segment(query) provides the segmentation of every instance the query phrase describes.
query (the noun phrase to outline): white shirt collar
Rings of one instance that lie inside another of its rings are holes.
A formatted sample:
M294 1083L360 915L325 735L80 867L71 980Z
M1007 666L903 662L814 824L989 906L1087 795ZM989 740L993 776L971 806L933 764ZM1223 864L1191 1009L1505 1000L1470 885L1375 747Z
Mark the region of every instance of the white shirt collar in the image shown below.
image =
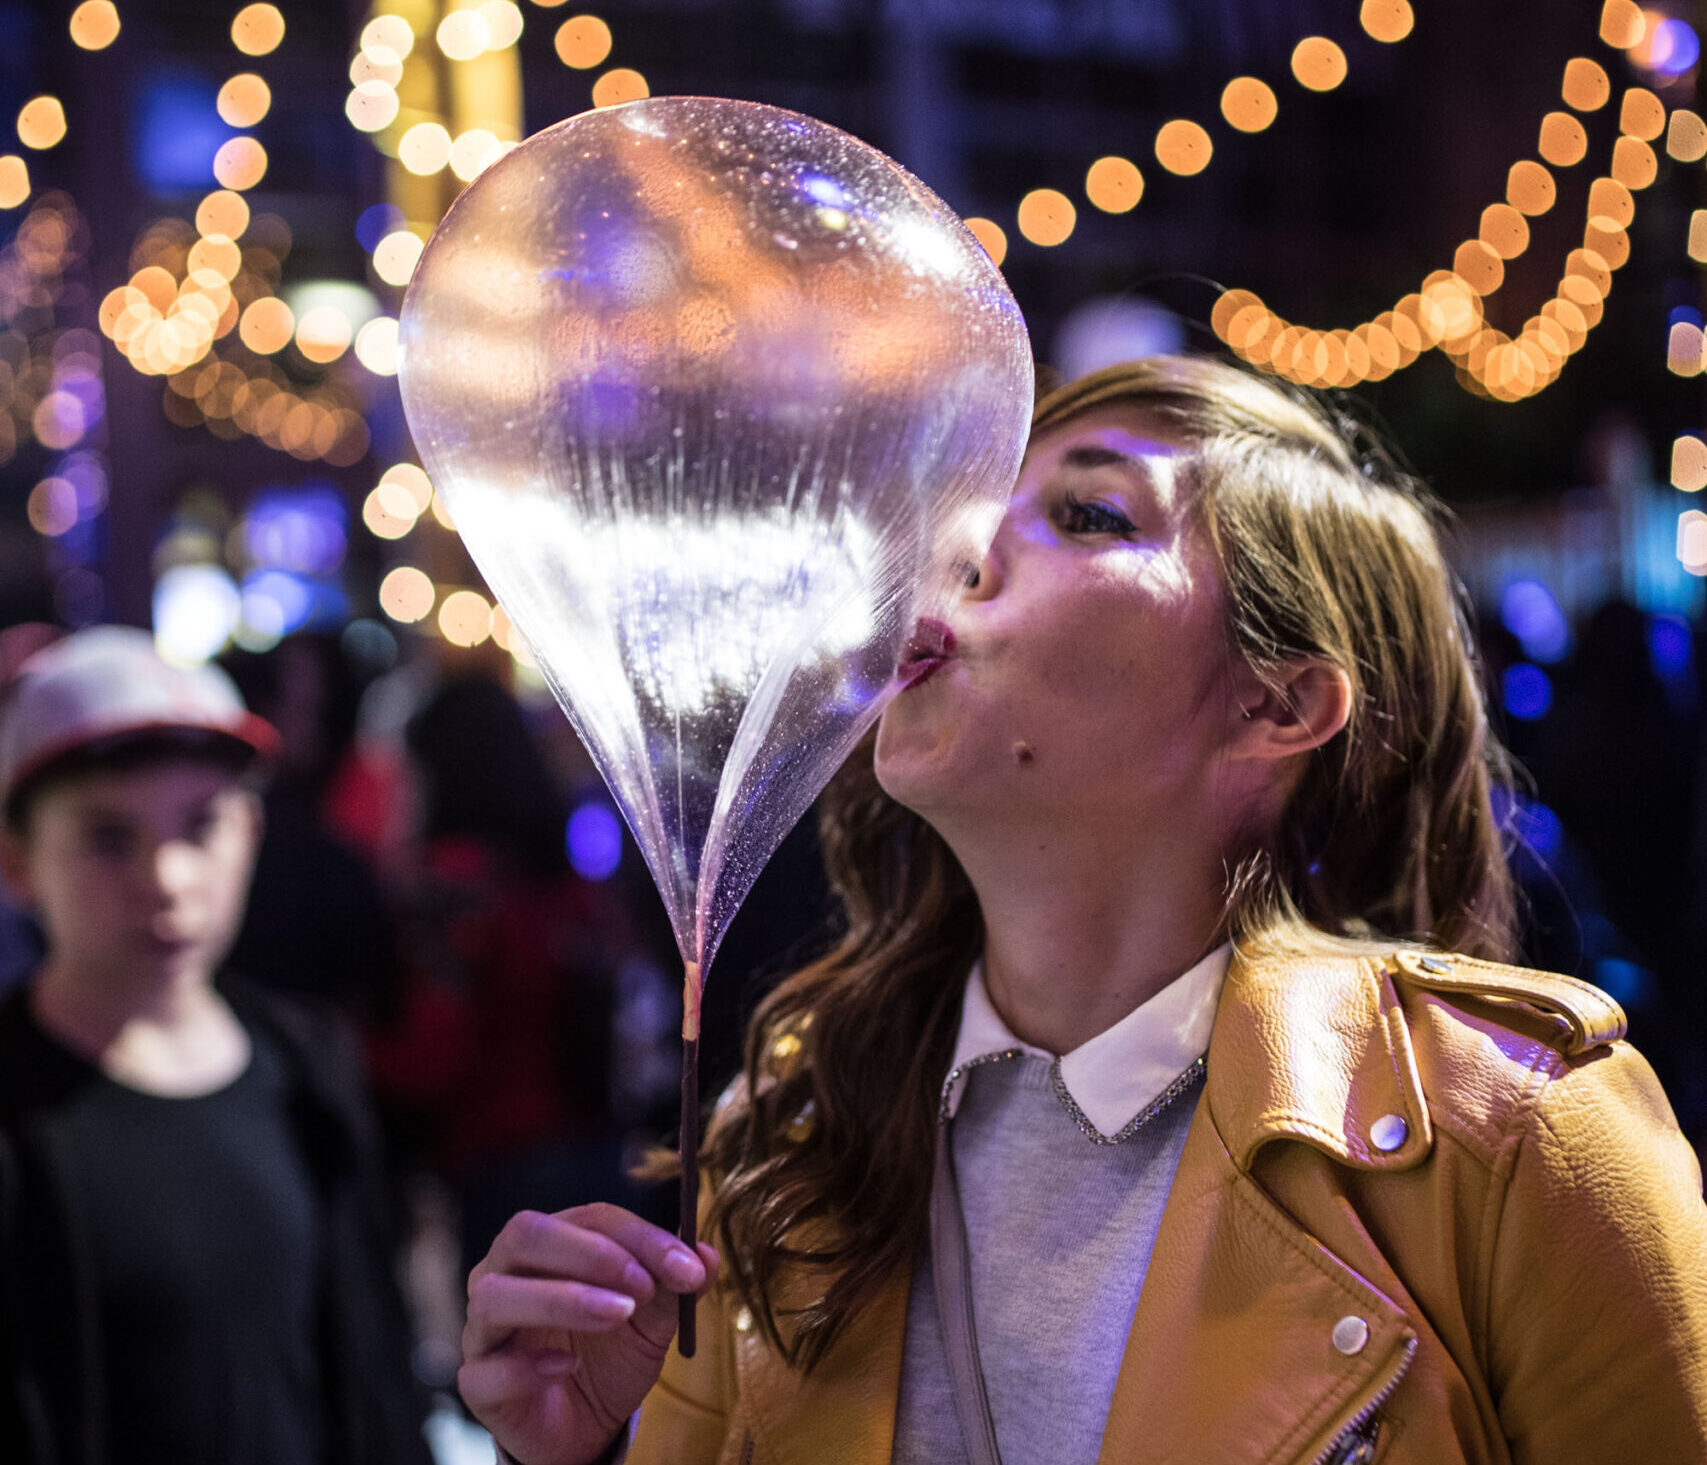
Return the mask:
M984 982L981 962L975 965L967 981L958 1036L943 1101L945 1114L952 1116L958 1108L966 1066L1000 1053L1025 1053L1059 1064L1060 1077L1073 1102L1104 1137L1116 1134L1169 1087L1207 1049L1222 986L1231 956L1231 943L1224 943L1119 1021L1060 1058L1018 1040L994 1008Z

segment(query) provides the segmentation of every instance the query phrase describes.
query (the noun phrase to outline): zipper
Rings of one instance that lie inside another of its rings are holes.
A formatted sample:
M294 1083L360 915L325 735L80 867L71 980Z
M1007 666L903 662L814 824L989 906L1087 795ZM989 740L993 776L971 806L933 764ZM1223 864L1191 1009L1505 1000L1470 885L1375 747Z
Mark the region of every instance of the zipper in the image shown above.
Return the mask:
M1364 1465L1373 1458L1374 1433L1363 1435L1364 1428L1390 1397L1411 1366L1420 1345L1415 1337L1407 1340L1406 1351L1397 1369L1380 1390L1318 1455L1311 1465Z
M745 1431L740 1457L740 1465L752 1465L755 1447L755 1440L751 1431Z

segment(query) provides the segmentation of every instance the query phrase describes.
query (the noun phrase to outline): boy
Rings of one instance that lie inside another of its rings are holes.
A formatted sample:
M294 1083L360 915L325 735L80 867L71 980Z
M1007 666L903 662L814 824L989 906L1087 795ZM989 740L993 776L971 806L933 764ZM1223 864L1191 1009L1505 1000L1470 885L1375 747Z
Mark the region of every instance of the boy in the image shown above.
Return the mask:
M26 661L0 709L0 873L42 924L47 955L32 979L0 1005L0 1459L12 1462L390 1465L427 1459L407 1366L408 1340L383 1238L380 1168L353 1058L336 1030L216 973L241 921L262 820L253 776L277 740L217 670L168 666L143 632L110 626L78 633Z

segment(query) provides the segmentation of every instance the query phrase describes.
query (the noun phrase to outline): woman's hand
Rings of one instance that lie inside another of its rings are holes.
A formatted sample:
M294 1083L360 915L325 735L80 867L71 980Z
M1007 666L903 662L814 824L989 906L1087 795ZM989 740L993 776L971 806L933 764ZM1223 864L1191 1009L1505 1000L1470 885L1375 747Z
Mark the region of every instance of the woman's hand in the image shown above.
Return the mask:
M557 1213L521 1212L509 1221L470 1276L468 1317L458 1382L463 1400L519 1465L588 1465L610 1445L658 1378L677 1324L679 1296L707 1291L720 1265L716 1250L701 1243L697 1256L673 1235L614 1205L594 1204Z

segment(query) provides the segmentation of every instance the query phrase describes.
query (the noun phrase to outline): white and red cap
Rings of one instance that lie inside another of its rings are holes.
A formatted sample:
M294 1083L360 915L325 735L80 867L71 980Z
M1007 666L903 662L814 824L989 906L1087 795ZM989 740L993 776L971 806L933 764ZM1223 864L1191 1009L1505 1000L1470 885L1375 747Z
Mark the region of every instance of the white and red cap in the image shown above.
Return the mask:
M275 752L279 738L271 724L247 711L235 686L224 672L210 665L177 666L162 659L148 633L130 627L102 626L77 632L27 657L0 703L0 807L6 806L23 783L58 759L99 742L134 734L183 732L221 734L265 757Z

